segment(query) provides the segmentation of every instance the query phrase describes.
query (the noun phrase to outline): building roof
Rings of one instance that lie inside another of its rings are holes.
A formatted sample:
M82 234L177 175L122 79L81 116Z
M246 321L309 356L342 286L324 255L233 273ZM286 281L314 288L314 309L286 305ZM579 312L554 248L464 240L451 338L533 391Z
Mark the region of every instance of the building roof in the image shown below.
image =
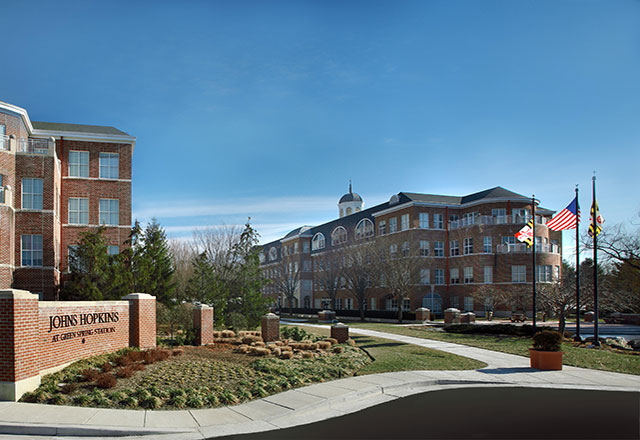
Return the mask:
M115 135L131 136L129 134L114 127L110 126L103 126L79 124L60 123L36 121L31 121L34 129L50 131L69 132Z
M302 226L291 231L283 238L289 238L294 237L299 235L303 235L304 233L312 228L312 226Z
M339 203L357 201L362 203L362 199L360 195L356 193L348 193L344 195L343 195L339 201Z

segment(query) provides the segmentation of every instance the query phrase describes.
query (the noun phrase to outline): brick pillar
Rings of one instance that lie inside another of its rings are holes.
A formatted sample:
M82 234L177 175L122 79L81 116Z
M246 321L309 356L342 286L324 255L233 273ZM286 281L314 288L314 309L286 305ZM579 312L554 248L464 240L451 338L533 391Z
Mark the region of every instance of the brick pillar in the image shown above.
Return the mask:
M416 321L421 321L421 322L425 321L430 320L430 309L426 308L417 308L415 314L416 312Z
M193 310L193 324L197 332L195 345L205 345L213 343L213 325L214 311L212 307L205 305L198 305Z
M460 310L455 308L449 308L444 311L444 324L460 324Z
M349 338L349 327L346 325L341 323L337 323L331 326L331 338L337 339L338 343L342 343L346 342Z
M130 346L137 347L143 349L156 348L156 301L154 296L143 293L133 293L122 298L129 301L130 317L129 315L130 333L129 342Z
M17 401L25 392L35 390L40 384L38 357L39 347L38 348L39 321L38 296L23 290L8 289L0 291L0 400Z
M264 341L264 342L268 342L275 341L279 340L279 317L272 313L268 313L262 317L261 324L261 335Z

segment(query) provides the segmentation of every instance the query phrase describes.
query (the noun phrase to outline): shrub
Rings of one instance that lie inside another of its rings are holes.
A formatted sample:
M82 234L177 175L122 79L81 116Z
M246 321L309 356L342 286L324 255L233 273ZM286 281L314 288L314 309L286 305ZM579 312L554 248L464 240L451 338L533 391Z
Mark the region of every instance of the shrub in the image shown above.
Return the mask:
M150 409L156 409L161 407L162 405L162 401L159 397L155 396L152 396L148 398L140 401L140 406Z
M176 397L186 397L186 394L184 390L180 389L173 389L169 391L169 394L172 399Z
M111 388L112 388L117 384L117 380L115 376L113 374L107 373L101 373L95 380L95 384L100 388L106 389Z
M86 394L81 394L74 397L73 400L74 405L83 406L87 406L91 402L91 398Z
M334 353L338 354L343 352L344 351L343 347L339 346L337 346L333 348L333 353Z
M331 348L332 344L331 342L324 340L326 341L321 341L317 343L317 347L320 349L326 350L330 348Z
M215 406L219 405L219 400L216 394L214 393L210 393L206 396L205 401L206 401L208 405Z
M280 332L283 338L292 339L296 341L311 340L315 340L315 336L308 333L303 329L299 327L283 327Z
M251 347L250 353L253 355L258 356L265 356L270 354L271 353L269 349L260 347Z
M60 391L64 394L71 394L76 391L78 387L78 383L67 383L60 387Z
M186 404L186 398L183 396L175 396L169 400L169 403L173 406L177 407L178 408L184 408Z
M356 346L356 344L355 340L351 339L348 339L347 342L348 345L352 346Z
M110 362L105 362L101 367L102 371L106 373L110 372L112 369L113 368Z
M64 405L68 403L69 402L69 398L65 395L61 394L56 394L51 397L49 401L51 404L58 405Z
M152 395L149 391L145 389L142 389L137 391L136 392L135 394L139 401L143 401L153 396Z
M175 349L177 350L173 350L172 353L173 356L179 356L183 354L183 350L179 349Z
M220 393L219 398L220 402L225 405L232 405L238 403L238 399L234 393L228 390L224 390Z
M302 357L306 359L312 358L314 357L314 353L308 351L304 351L303 353L302 351Z
M190 396L186 401L186 406L192 408L200 408L204 406L204 403L200 396L196 395L194 396Z
M332 343L331 344L331 345L335 345L339 343L338 342L337 339L333 338L327 338L325 339L324 340L324 341Z
M128 378L134 375L135 371L132 367L132 364L128 366L119 368L116 372L116 375L120 378Z
M142 371L146 369L145 365L144 364L134 363L136 364L131 364L129 367L134 371Z
M123 355L116 358L115 362L117 365L122 367L130 365L134 362L128 355Z
M138 406L138 399L132 396L128 396L119 402L123 405L123 406L133 408Z
M236 336L235 332L231 330L225 330L221 332L221 337L224 338L235 338Z
M248 321L245 315L240 313L234 312L229 314L227 320L231 328L237 331L248 327Z
M124 392L120 391L116 391L109 394L108 397L112 402L116 402L116 403L120 402L126 398L127 396Z
M80 374L83 380L88 382L92 382L96 380L99 374L100 374L98 370L94 369L86 369L80 372Z
M445 331L451 333L476 334L501 335L524 336L532 336L536 331L532 325L524 324L526 325L519 326L512 324L492 324L488 325L466 324L454 324L456 325L451 325L444 328Z
M293 357L293 352L291 351L283 351L280 357L282 359L292 359Z
M143 357L144 353L140 351L135 350L133 351L128 352L127 357L133 362L139 362L143 360Z
M562 334L556 331L545 330L535 334L533 338L533 349L543 351L560 351L562 342Z

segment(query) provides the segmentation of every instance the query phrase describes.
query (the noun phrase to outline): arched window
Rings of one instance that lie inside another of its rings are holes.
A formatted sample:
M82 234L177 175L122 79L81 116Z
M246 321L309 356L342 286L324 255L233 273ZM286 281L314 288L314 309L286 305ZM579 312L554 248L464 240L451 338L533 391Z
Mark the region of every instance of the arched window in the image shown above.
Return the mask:
M362 239L368 237L374 236L374 226L371 220L365 218L365 219L360 220L356 226L355 231L355 235L356 239Z
M331 242L332 246L338 245L346 243L347 239L347 232L345 228L341 226L337 226L333 231L331 235Z
M316 234L315 234L312 240L312 250L317 250L325 248L325 238L323 234L322 233L318 233Z
M273 261L277 259L277 250L275 247L271 247L269 251L269 257L270 261Z
M422 302L422 307L428 308L433 313L442 313L442 299L440 295L436 293L428 293L423 297Z
M265 261L265 256L263 252L260 252L259 255L259 261L260 263L264 263Z
M352 213L352 209L351 207L347 207L346 212L347 215L351 215Z

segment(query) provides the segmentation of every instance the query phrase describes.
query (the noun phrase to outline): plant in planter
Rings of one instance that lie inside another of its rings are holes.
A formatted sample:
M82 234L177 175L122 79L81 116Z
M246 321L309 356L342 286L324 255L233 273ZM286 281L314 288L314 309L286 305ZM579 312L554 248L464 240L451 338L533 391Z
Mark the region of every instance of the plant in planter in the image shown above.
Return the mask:
M562 338L562 334L556 331L551 331L545 330L535 334L533 338L533 348L529 348L530 356L530 364L532 368L543 370L561 370L563 353L561 350Z

